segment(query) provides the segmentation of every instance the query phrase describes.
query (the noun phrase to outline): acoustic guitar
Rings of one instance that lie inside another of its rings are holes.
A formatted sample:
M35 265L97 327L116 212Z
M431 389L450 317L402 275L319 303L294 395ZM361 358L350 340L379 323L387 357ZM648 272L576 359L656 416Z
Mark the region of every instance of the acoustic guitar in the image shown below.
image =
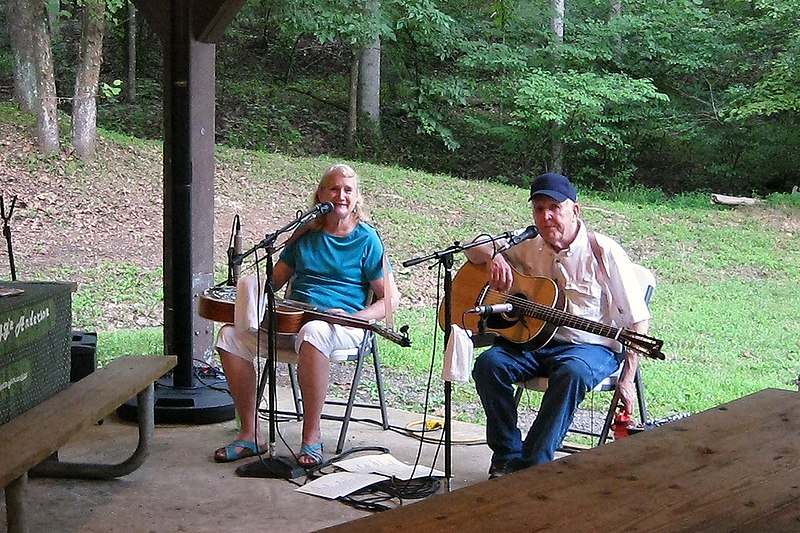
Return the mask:
M548 278L526 276L515 271L511 288L505 292L496 291L489 286L489 277L483 266L467 262L459 269L453 280L451 322L475 333L482 333L479 315L466 312L474 307L480 305L511 304L511 312L488 315L485 320L485 330L516 343L527 343L534 349L544 346L553 338L558 327L570 327L619 341L626 347L637 351L648 357L659 359L666 358L661 351L663 341L628 329L610 326L567 313L565 298L554 281ZM439 306L439 327L444 328L445 319L444 302Z
M312 320L322 320L329 323L369 330L404 347L409 347L411 343L408 333L408 326L402 326L398 332L380 325L376 321L325 312L313 305L286 299L276 298L275 327L277 333L284 334L296 334L305 323ZM217 322L234 323L234 310L236 294L236 287L218 287L205 290L199 297L198 314L203 318Z

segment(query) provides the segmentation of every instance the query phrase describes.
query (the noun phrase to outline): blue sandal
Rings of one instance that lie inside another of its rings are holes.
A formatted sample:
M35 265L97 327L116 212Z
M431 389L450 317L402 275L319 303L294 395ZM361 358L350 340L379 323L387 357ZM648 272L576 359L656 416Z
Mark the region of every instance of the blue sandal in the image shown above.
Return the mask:
M323 462L323 445L322 441L314 444L301 443L300 453L297 458L298 465L306 469L314 467ZM302 461L300 460L306 457L306 461Z
M254 441L235 440L231 443L216 450L214 454L214 460L221 463L230 462L245 458L256 456L260 453L264 453L265 449L259 449ZM238 447L240 450L236 451Z

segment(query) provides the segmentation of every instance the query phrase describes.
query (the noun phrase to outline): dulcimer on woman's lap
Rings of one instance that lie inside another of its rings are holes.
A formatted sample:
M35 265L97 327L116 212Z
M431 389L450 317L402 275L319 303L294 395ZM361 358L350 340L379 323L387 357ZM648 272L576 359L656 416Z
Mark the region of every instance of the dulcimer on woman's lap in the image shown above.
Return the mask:
M373 331L378 334L402 346L407 347L411 344L408 334L408 327L403 325L398 332L382 326L373 320L366 320L350 316L326 312L312 305L287 299L276 298L275 325L276 332L280 334L294 334L298 332L303 324L311 320L321 320L331 323ZM214 321L233 324L235 313L236 287L227 286L208 289L200 295L198 306L198 314L203 318Z

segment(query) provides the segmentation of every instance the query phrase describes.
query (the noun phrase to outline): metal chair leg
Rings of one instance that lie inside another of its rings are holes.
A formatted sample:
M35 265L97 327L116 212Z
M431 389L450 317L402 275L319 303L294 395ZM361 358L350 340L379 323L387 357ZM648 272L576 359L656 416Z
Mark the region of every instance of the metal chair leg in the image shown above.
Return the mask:
M383 430L387 430L389 428L388 415L383 382L379 353L377 345L377 339L373 337L371 350L375 374L376 384L378 389L379 401L382 419L382 426Z

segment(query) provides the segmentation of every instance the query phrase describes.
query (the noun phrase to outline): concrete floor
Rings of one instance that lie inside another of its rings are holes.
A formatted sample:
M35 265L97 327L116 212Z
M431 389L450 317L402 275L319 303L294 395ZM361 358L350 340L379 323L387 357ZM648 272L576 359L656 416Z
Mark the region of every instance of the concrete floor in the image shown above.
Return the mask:
M235 468L254 459L225 464L214 463L212 452L236 436L235 421L215 424L187 426L179 425L157 425L150 454L142 467L121 479L105 481L30 478L27 502L31 531L92 532L232 531L238 532L279 530L283 533L311 531L369 515L342 503L294 491L304 478L293 480L238 477ZM445 471L444 450L431 443L424 443L402 431L409 423L421 421L421 415L390 409L389 423L399 431L384 431L377 425L352 421L344 450L358 446L384 446L401 462L412 464L419 453L421 463L429 466L438 453L435 467ZM136 425L110 416L105 422L86 431L59 452L60 460L116 463L127 458L135 447L138 437ZM482 443L484 426L453 422L452 475L449 489L453 490L486 480L491 451ZM340 422L323 421L323 432L327 458L333 457ZM279 432L294 449L300 446L300 422L292 421L278 424ZM357 410L355 417L378 419L380 414L374 410ZM288 405L289 390L279 389L279 406ZM278 437L276 456L290 455ZM0 507L0 523L5 528L5 499Z

